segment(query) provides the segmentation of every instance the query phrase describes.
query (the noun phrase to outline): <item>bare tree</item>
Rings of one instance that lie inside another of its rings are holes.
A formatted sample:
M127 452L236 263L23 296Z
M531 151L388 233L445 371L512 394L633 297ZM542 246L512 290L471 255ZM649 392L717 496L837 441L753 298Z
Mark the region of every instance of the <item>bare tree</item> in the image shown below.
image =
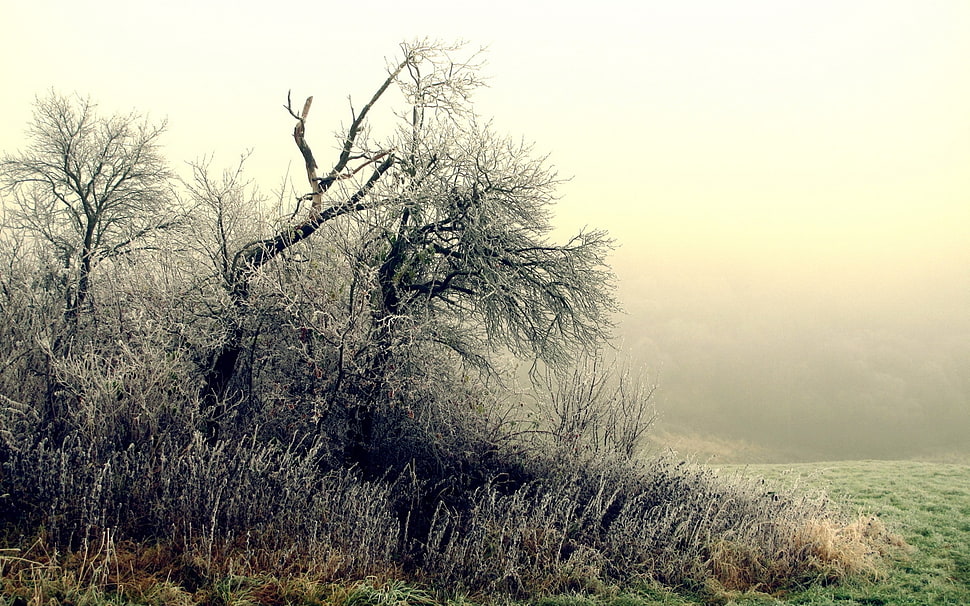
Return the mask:
M189 221L193 231L187 239L190 246L207 263L226 289L232 290L234 275L234 256L238 250L256 237L260 226L259 214L264 201L253 184L244 178L244 168L250 154L245 152L234 167L225 170L217 177L213 176L212 157L207 157L187 163L191 171L191 178L181 181L187 196L186 205L191 207Z
M585 359L568 373L547 372L545 377L544 398L540 397L539 409L545 429L562 455L582 456L601 451L613 452L630 459L640 453L646 435L657 419L658 414L653 399L658 385L643 382L641 375L614 361L608 363L600 353Z
M230 249L224 234L216 234L206 255L217 263L240 322L245 320L253 286L267 264L316 233L335 233L322 227L339 221L345 234L358 234L356 245L342 246L343 258L322 261L353 263L354 286L349 296L369 304L369 337L348 351L343 336L336 353L335 389L352 368L363 400L380 401L392 390L385 379L407 374L401 359L423 349L439 349L488 369L493 353L507 351L562 367L580 350L592 351L609 332L615 308L611 273L604 262L612 244L603 231L583 231L561 244L550 241L550 213L559 179L544 157L536 157L529 145L499 136L477 120L470 99L480 80L476 61L461 49L422 42L402 45L402 57L390 65L386 78L358 112L352 108L350 125L341 133L333 167L323 173L306 137L312 96L298 109L288 96L285 108L296 122L292 136L304 162L309 191L298 197L292 220L276 233ZM237 322L208 357L203 400L217 411L224 410L245 344L245 329ZM206 199L211 225L223 225L220 203L233 179L214 187L204 167L196 165L192 191L199 200ZM395 89L406 104L396 112L399 127L382 138L370 136L369 118L376 104ZM306 254L318 254L321 247L307 246ZM425 352L412 358L427 360Z
M398 160L393 149L372 148L366 136L368 118L372 109L398 79L403 70L431 60L440 52L433 44L420 42L402 46L403 56L400 61L392 65L386 78L359 112L352 109L350 123L342 137L338 154L332 168L322 177L319 172L319 166L306 137L306 126L313 98L308 96L299 112L294 108L289 94L285 108L296 121L293 137L304 161L309 192L299 197L295 218L304 202L309 207L305 218L285 226L271 237L255 240L237 248L232 255L232 262L223 268L227 289L235 305L240 307L248 300L252 281L265 265L296 244L309 238L323 225L335 219L384 204L386 200L372 196L374 187ZM243 348L241 327L237 325L228 331L229 336L211 353L205 374L203 401L222 409ZM367 174L365 179L358 178L359 174ZM198 173L195 183L200 183ZM341 187L332 187L339 182Z
M364 217L371 222L365 244L374 259L379 290L373 308L377 333L375 340L378 364L399 338L414 341L414 319L425 327L425 342L442 345L487 369L493 354L505 350L555 366L567 366L578 349L592 352L609 333L614 310L613 278L605 259L613 244L604 231L584 230L562 243L552 242L550 216L560 179L544 157L535 155L529 144L496 135L490 125L479 124L469 98L480 82L474 62L438 61L426 69L410 68L402 74L401 87L411 107L400 114L401 126L392 145L401 156L393 179L383 181L378 190L385 203Z
M487 128L476 130L474 124L461 129L447 127L444 133L431 133L422 143L430 148L420 150L391 195L401 202L376 220L369 244L377 253L380 295L375 306L376 322L391 325L401 316L434 318L432 339L475 361L488 360L490 353L506 348L521 356L557 366L567 365L578 348L593 351L608 333L614 310L611 273L604 262L612 243L603 231L583 231L562 243L551 242L549 215L558 179L543 158L534 158L528 145L497 137Z
M12 200L11 225L34 234L52 248L61 264L65 319L75 323L91 292L92 274L99 263L107 258L127 253L141 246L158 231L173 226L177 219L168 209L171 173L161 154L159 141L166 123L155 123L136 113L99 116L96 105L89 99L51 94L36 99L26 149L16 155L5 155L0 163L2 183Z

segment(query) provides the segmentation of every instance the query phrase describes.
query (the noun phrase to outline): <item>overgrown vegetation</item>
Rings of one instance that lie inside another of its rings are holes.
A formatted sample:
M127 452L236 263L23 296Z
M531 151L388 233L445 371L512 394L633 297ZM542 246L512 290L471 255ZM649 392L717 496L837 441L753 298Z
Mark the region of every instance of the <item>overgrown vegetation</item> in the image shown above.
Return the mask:
M557 178L544 159L478 122L469 103L478 79L473 59L456 60L461 49L406 44L388 76L339 138L333 169L321 175L306 136L312 97L299 109L286 102L308 178L288 213L264 222L265 205L243 178L243 165L213 176L210 159L193 162L183 182L174 181L156 146L163 129L134 115L102 119L92 103L52 94L39 100L24 152L3 157L5 216L0 287L0 511L7 550L1 558L5 591L25 599L99 603L108 594L150 603L346 603L423 602L432 595L398 583L402 578L457 595L535 596L649 582L696 590L772 590L833 582L872 571L886 536L877 523L847 520L821 497L769 490L755 483L731 482L667 457L635 458L652 419L651 387L603 363L597 352L607 339L615 306L605 257L611 244L601 231L581 232L562 245L549 241L549 214ZM527 361L543 394L527 416L501 362L511 354ZM369 132L369 118L395 89L401 100L396 129L381 139Z

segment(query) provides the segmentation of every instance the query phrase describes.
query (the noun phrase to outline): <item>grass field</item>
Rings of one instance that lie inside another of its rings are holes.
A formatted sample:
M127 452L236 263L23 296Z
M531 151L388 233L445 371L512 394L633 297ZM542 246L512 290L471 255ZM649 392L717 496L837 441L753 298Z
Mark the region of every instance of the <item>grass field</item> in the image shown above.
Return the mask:
M862 513L878 515L892 530L901 535L912 548L889 565L883 578L831 588L816 588L785 598L784 603L849 606L854 604L913 605L970 605L970 465L917 462L865 461L794 465L763 465L732 469L731 471L799 484L810 489L823 488L834 501Z
M636 591L603 589L596 595L561 595L542 599L534 606L694 606L703 604L898 605L970 605L970 464L865 461L788 465L720 466L721 475L763 477L768 481L811 491L822 489L851 515L876 515L908 544L875 578L858 579L839 586L815 587L785 595L727 592L714 589L703 595L677 593L664 588L645 586ZM370 579L344 583L309 583L303 579L280 579L232 575L204 592L190 592L159 579L157 585L115 592L80 587L54 569L36 570L31 600L0 597L0 606L66 604L97 606L139 604L191 606L197 604L248 606L271 604L346 606L463 606L492 601L486 596L441 600L428 591L393 580ZM0 560L9 559L13 554L0 554Z

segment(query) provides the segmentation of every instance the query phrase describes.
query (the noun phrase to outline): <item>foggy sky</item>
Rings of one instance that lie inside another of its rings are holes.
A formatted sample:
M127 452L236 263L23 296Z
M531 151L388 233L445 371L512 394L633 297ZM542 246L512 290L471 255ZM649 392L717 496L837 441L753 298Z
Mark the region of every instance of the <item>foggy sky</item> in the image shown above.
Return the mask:
M170 122L165 148L175 166L214 152L217 165L230 166L244 150L253 149L248 170L264 191L272 192L299 159L290 136L292 121L281 107L290 88L295 96L315 95L307 136L320 159L348 114L348 94L359 107L383 77L385 61L403 40L425 35L489 46L483 69L490 85L474 97L497 131L532 140L565 177L557 218L564 234L585 226L607 228L619 243L614 258L623 306L618 346L659 377L660 436L679 448L770 460L927 456L970 450L970 95L970 3L960 0L926 2L881 0L798 2L784 0L613 2L552 7L507 1L464 6L437 0L403 3L377 1L358 6L297 1L283 5L237 3L39 0L4 4L5 35L0 40L0 149L19 149L33 98L50 89L93 95L105 111L137 109Z
M636 268L620 267L627 313L620 325L625 347L659 371L661 429L676 435L709 434L724 440L759 445L763 450L740 457L769 461L950 456L967 452L970 433L970 274L966 260L917 275L899 274L883 280L867 276L863 267L848 272L825 279L796 272L781 276L713 258L700 265L647 259ZM731 448L694 444L688 439L683 444L728 462L738 455ZM884 270L899 269L895 258L886 257Z

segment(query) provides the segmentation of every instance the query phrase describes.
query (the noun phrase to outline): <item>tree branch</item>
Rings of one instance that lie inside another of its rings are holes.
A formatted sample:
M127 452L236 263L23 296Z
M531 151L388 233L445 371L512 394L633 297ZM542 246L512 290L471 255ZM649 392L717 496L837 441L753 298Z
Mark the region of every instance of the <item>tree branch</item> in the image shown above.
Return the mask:
M377 182L395 163L394 155L389 156L380 164L365 184L344 202L313 213L306 221L294 227L280 232L274 237L251 243L245 246L236 253L233 260L234 286L240 294L245 293L247 280L260 268L291 246L309 237L322 225L328 221L346 214L371 208L375 203L364 202L364 198Z

